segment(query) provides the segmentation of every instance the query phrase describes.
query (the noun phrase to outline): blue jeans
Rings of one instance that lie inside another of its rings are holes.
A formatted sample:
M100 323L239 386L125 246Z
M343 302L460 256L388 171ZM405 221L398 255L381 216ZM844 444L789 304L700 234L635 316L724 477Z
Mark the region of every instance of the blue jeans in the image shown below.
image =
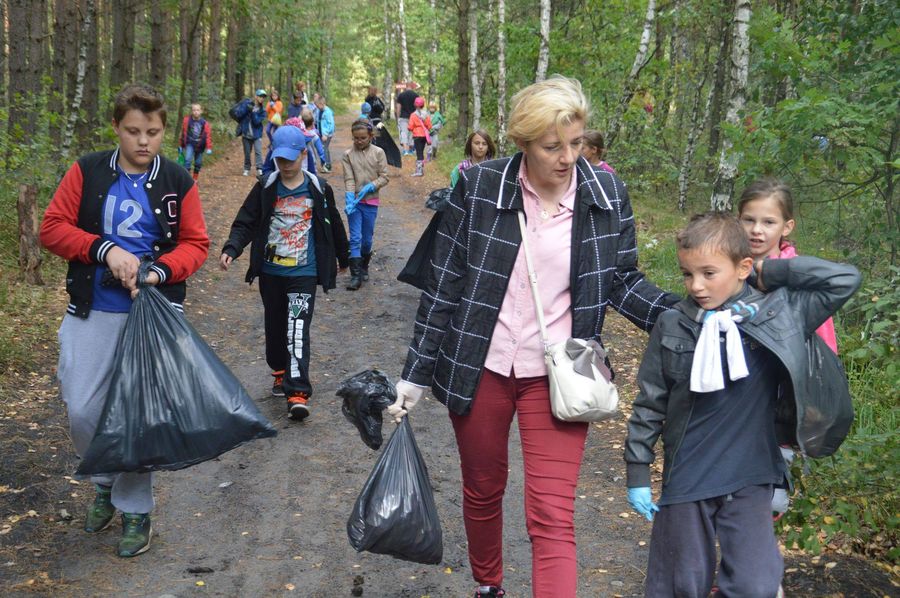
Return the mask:
M378 210L378 206L359 203L354 212L348 216L350 255L351 258L358 258L365 254L371 253L375 222Z
M184 149L185 168L190 171L192 162L193 162L193 170L195 173L199 173L202 167L203 151L196 151L192 144L187 144Z

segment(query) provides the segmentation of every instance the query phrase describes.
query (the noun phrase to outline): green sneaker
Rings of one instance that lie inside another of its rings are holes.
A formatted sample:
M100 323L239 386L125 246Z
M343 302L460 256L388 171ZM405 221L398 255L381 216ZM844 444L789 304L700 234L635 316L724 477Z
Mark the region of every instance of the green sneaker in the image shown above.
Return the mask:
M95 484L96 490L96 495L93 503L87 513L84 526L84 530L88 533L97 533L107 528L112 522L116 509L111 502L111 488L106 486Z
M148 550L150 546L150 542L152 535L152 528L150 514L138 514L122 513L122 522L123 526L122 537L118 546L118 556L127 558L136 556Z

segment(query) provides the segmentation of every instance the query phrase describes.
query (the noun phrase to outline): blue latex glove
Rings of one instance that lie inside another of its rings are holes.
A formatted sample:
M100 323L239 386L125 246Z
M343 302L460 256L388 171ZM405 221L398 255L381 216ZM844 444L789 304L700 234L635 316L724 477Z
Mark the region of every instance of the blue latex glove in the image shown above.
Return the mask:
M213 152L213 150L211 149L206 149L206 154L212 154Z
M636 512L644 516L649 521L653 520L654 513L659 511L658 506L652 502L651 491L650 487L639 487L635 488L628 488L627 496L630 504Z
M376 186L372 183L367 183L361 188L359 192L356 196L357 201L362 200L366 195L371 194L376 192Z
M347 191L345 194L345 214L350 215L356 210L356 206L359 201L356 196L353 192Z

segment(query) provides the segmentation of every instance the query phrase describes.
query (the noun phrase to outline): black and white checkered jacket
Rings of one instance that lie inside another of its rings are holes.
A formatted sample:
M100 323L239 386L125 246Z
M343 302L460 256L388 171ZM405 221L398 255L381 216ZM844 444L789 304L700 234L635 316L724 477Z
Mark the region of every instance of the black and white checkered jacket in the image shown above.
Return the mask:
M433 395L458 415L469 412L522 239L516 213L524 207L518 177L522 156L521 152L511 158L488 161L463 172L444 213L432 257L433 272L421 297L402 378L416 385L431 386ZM573 317L572 337L599 340L608 304L645 331L651 329L660 313L678 301L679 297L665 293L647 281L637 267L637 252L633 214L623 181L608 172L593 168L582 158L576 163L577 185L572 231L571 288Z

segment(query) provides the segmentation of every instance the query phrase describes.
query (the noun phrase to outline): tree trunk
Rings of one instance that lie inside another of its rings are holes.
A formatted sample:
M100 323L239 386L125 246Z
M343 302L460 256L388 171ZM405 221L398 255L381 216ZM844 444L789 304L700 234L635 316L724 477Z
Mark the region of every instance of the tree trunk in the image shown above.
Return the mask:
M84 18L81 25L77 55L77 63L72 88L72 98L69 109L66 127L63 137L61 153L63 163L66 164L75 133L76 127L81 109L87 69L89 35L91 30L95 26L93 20L95 16L94 0L86 0Z
M404 0L399 0L398 5L398 18L397 22L399 29L401 56L401 73L405 83L412 80L410 68L406 33Z
M208 75L207 82L207 101L213 104L217 103L221 96L222 83L221 76L221 52L222 48L221 37L222 19L223 19L221 2L213 1L211 5L209 40L209 45L206 71Z
M194 0L186 7L182 5L181 24L181 46L182 54L181 59L182 65L179 98L175 117L180 118L184 111L188 79L194 58L193 53L198 44L196 38L199 34L200 17L202 13L204 0ZM180 136L180 127L172 127L176 143Z
M684 211L686 207L688 186L691 164L698 139L708 116L713 93L712 87L708 92L702 115L700 108L705 83L708 76L705 71L701 80L694 85L695 93L691 114L690 126L688 137L679 171L679 193L678 206L679 210ZM704 67L708 59L709 46L704 54Z
M468 135L469 125L469 97L470 91L469 68L469 45L468 28L469 0L458 0L458 16L457 84L458 112L456 138L462 140Z
M436 8L436 0L429 0L431 12L432 25L429 67L428 86L428 96L432 101L436 101L437 56L438 46L438 39L439 35L438 26L439 20Z
M109 83L111 91L116 92L126 83L131 81L133 73L134 25L134 14L132 6L133 0L112 0L113 36Z
M630 72L625 82L622 95L608 126L605 140L607 149L611 147L618 133L624 113L635 92L635 84L640 73L648 61L648 53L650 37L654 27L655 11L655 0L649 0L637 53Z
M29 12L30 3L26 0L9 0L8 7L8 16L11 23L21 23L25 26L10 27L8 39L9 49L9 80L7 104L9 108L8 117L8 134L10 142L7 147L6 158L6 170L12 169L11 159L13 146L27 141L28 120L26 102L30 88L28 59L30 55L28 34Z
M393 45L391 41L390 12L390 4L388 0L385 0L384 7L384 67L385 69L383 87L383 97L385 108L383 115L384 120L390 120L394 105L393 80L391 65L391 57Z
M51 69L51 80L55 83L48 98L49 104L55 108L65 106L66 94L66 65L67 11L68 0L55 0L53 12L52 54ZM62 137L64 123L60 120L51 124L50 137L54 145L58 148ZM0 17L0 30L3 26L2 17Z
M150 47L146 0L132 0L132 5L134 28L134 36L135 44L133 65L132 82L149 83L149 49Z
M28 48L29 53L26 82L28 90L26 116L27 114L27 126L26 133L28 140L32 139L37 129L38 118L44 111L44 91L43 87L44 75L43 71L44 59L44 43L47 13L46 6L46 0L30 0L28 12L28 33L29 37Z
M540 42L535 80L537 82L543 81L546 77L546 73L549 65L550 45L551 19L551 0L541 0L540 3L541 10L540 15Z
M497 110L497 129L498 137L497 141L498 149L500 155L505 155L506 151L506 96L507 92L506 85L506 45L505 22L506 17L505 0L498 0L497 8L498 22L498 87Z
M726 119L728 123L734 126L740 126L740 114L745 107L749 62L749 23L751 15L750 0L735 0L735 6L733 24L733 42L731 56L731 89ZM739 156L732 152L732 143L727 135L723 141L718 171L711 200L711 209L718 211L730 211L732 207L732 197Z
M725 0L722 10L721 33L719 52L716 60L714 86L708 126L710 133L707 154L710 158L718 155L720 140L720 127L722 119L723 99L725 95L727 81L726 76L727 59L730 48L732 18L729 19L731 0ZM707 180L711 180L715 175L715 163L711 158L708 162L707 175Z
M469 72L473 106L472 111L472 129L476 130L481 128L481 93L478 75L478 37L477 33L478 29L478 9L477 0L470 0L467 19L469 31L469 51L468 55L469 63Z
M895 164L898 148L900 144L900 117L895 117L892 128L890 141L885 152L884 169L884 189L883 193L888 231L897 231L897 211L894 202L896 179L896 171ZM890 265L894 267L897 263L897 235L893 233L890 237Z
M225 60L225 73L224 80L223 95L233 102L238 100L243 96L243 91L236 86L238 70L239 33L238 18L234 13L228 15L228 23L225 44L226 49Z
M17 203L19 245L19 266L21 275L26 283L39 286L43 284L40 267L42 262L42 258L38 234L39 226L37 199L37 186L32 183L21 183L19 187Z
M165 92L165 84L169 74L171 52L168 20L161 2L155 1L150 2L151 7L150 20L151 35L150 60L150 84L160 92Z
M8 89L6 76L8 64L6 49L7 45L6 25L7 19L7 11L6 0L0 0L0 90ZM0 102L5 103L5 98L1 98Z
M190 40L190 66L189 79L191 82L191 90L190 99L191 103L196 103L200 101L199 94L202 76L200 70L201 52L201 40L203 36L203 24L202 20L203 10L203 2L200 0L195 12L196 15Z

